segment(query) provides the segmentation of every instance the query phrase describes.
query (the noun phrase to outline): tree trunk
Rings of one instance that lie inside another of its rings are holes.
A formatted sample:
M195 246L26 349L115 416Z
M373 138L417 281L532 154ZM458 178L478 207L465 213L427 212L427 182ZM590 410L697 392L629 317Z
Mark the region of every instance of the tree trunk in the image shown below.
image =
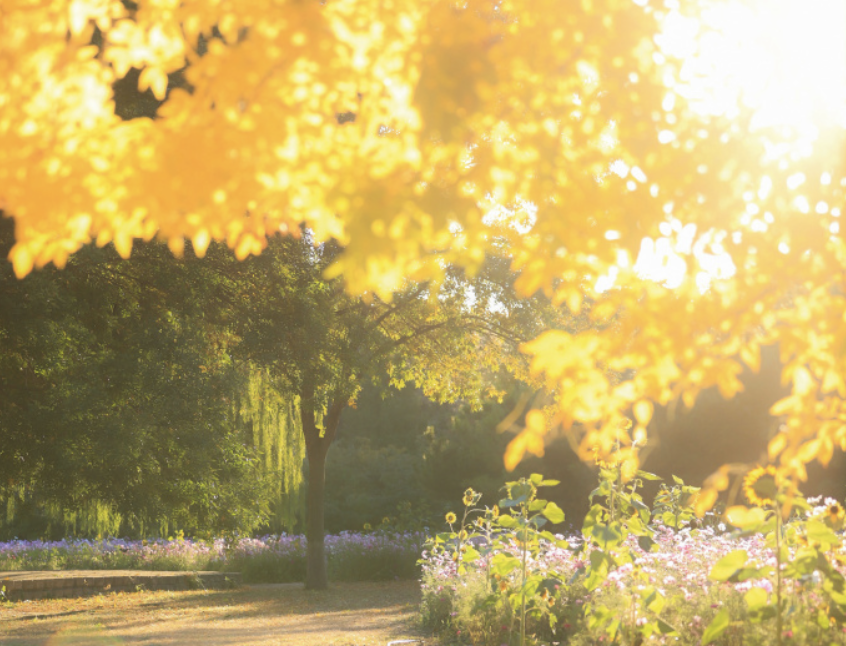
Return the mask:
M345 399L340 398L333 401L324 417L323 431L317 428L313 392L305 389L301 397L301 417L309 469L306 508L306 528L307 552L305 588L319 590L328 588L327 561L325 552L324 531L325 462L328 450L335 436L341 413L346 403Z
M324 541L324 501L325 479L325 463L328 445L324 448L319 441L311 450L307 449L308 465L307 497L306 508L306 528L307 550L306 577L305 585L307 589L324 589L328 588L327 564Z

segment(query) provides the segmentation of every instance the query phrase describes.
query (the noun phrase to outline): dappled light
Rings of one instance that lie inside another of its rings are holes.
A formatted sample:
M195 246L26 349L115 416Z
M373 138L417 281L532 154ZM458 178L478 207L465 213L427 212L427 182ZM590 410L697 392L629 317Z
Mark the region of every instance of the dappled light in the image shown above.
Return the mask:
M327 588L324 512L329 448L341 443L368 465L403 453L388 442L345 442L343 426L365 390L419 389L419 396L479 413L494 402L514 405L488 426L502 468L519 471L508 487L504 531L522 522L523 578L527 577L528 518L542 509L522 507L544 483L519 472L562 438L574 459L598 470L607 506L589 513L583 534L602 555L583 565L596 585L660 533L636 496L666 421L715 397L732 401L758 372L775 372L765 428L735 430L756 448L709 466L696 483L664 487L660 517L683 506L690 529L716 510L739 530L770 536L775 572L730 554L720 556L781 588L784 544L800 556L784 576L802 579L814 558L833 587L816 626L846 626L846 583L824 548L843 527L838 508L802 502L809 475L846 449L846 233L841 222L846 204L846 3L842 0L346 0L291 2L11 0L0 6L0 215L7 219L0 240L9 262L0 275L0 494L12 524L17 502L37 508L44 533L63 526L214 533L303 528L307 545L306 588ZM449 455L445 431L425 424L425 456ZM729 609L695 637L706 644L729 627ZM666 640L677 629L656 619L639 636ZM759 592L743 591L755 617L770 620ZM663 600L644 592L645 611L659 617ZM739 493L757 482L771 484L770 496ZM787 634L779 604L777 641ZM522 594L521 643L528 622ZM630 500L623 521L618 495Z

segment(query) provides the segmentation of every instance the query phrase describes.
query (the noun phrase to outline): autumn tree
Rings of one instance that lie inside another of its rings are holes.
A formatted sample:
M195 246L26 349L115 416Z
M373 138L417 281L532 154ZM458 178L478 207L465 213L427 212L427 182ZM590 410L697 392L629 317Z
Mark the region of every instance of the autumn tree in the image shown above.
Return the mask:
M708 103L711 88L696 63L710 41L704 1L680 0L661 6L646 0L407 2L250 3L81 0L39 3L4 2L0 44L0 206L15 219L17 243L9 256L19 277L50 262L61 266L84 242L113 243L127 257L135 238L161 237L179 255L187 238L201 256L211 240L225 240L240 260L263 250L269 234L310 229L317 244L335 240L344 248L327 271L343 278L349 294L369 293L387 305L408 279L438 284L450 265L478 271L493 241L505 234L518 289L525 296L541 291L578 313L589 300L592 325L576 333L551 330L522 347L558 399L548 413L534 413L506 455L511 466L527 451L542 452L545 432L554 425L569 429L583 456L617 453L631 473L646 437L654 404L693 403L702 390L716 385L726 398L737 393L742 365L758 370L761 346L778 344L789 395L772 408L785 422L767 443L767 458L795 483L802 480L812 459L827 463L836 447L846 447L843 298L844 246L839 221L843 207L842 118L791 128L738 101ZM154 119L116 117L111 86L135 69L140 87L163 102ZM728 487L731 468L715 473L700 499L700 512ZM681 46L664 36L667 24L683 25ZM622 433L624 417L636 419L631 433ZM842 102L840 83L827 92Z

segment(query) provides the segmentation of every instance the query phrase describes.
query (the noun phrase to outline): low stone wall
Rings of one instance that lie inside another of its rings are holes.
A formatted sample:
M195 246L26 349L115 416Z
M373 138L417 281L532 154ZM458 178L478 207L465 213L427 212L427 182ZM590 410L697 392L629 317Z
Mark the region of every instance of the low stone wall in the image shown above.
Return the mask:
M12 601L67 597L74 597L113 593L158 590L178 590L223 589L238 587L241 583L241 573L201 572L94 571L46 571L44 572L0 572L0 589L4 589L5 598Z

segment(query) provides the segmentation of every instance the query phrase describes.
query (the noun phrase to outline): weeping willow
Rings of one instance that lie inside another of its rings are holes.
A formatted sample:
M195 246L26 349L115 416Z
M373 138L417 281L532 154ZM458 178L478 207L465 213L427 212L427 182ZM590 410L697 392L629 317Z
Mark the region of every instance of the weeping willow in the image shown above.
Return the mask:
M250 365L245 386L234 401L236 418L249 436L259 456L258 470L272 486L268 529L273 532L296 531L304 526L305 512L305 484L303 470L305 447L299 408L299 397L287 393L276 384L268 370Z
M255 477L254 483L261 491L251 500L267 511L265 529L273 532L302 531L305 521L305 484L303 468L305 457L305 447L299 408L299 397L289 394L273 380L271 372L253 365L235 372L230 383L233 430L242 434L242 444L252 447L253 451L246 477ZM61 504L46 497L36 481L0 488L0 541L20 535L56 538L65 536L86 537L124 536L149 537L154 535L166 537L181 529L185 519L171 513L155 518L120 514L112 504L94 498L72 505ZM251 518L242 526L256 528ZM211 528L199 527L207 532Z
M26 508L35 509L42 522L46 524L46 528L38 531L46 537L71 536L101 537L121 535L121 531L124 527L124 518L110 504L94 499L85 502L74 508L67 507L52 501L39 500L36 487L21 485L10 489L0 501L4 512L0 517L0 537L4 534L2 530L14 528L15 522Z

